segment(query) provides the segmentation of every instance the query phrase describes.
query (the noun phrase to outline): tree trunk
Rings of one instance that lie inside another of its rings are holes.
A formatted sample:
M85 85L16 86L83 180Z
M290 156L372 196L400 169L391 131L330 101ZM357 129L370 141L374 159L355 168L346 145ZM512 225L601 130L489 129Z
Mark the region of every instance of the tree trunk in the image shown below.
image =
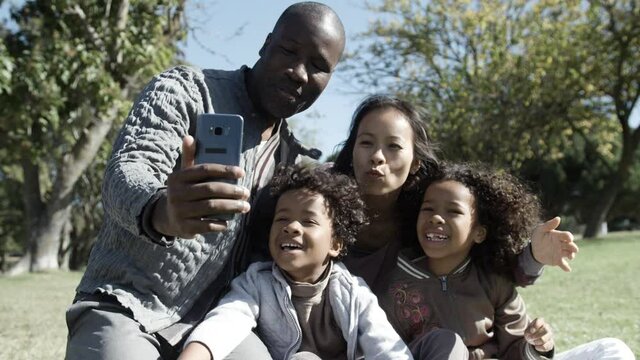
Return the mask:
M66 155L56 172L57 176L48 200L43 209L33 209L35 201L25 202L28 210L41 213L41 216L34 217L27 211L27 220L31 230L29 234L29 247L26 253L7 274L13 276L29 271L41 271L59 268L58 257L63 226L67 222L70 215L71 200L74 186L81 175L92 162L113 124L117 113L115 109L104 115L105 119L92 122L76 143L70 153ZM32 195L28 191L36 185L29 186L28 178L25 173L24 199L31 199ZM33 171L31 167L23 165L26 170ZM34 219L38 219L34 225Z
M58 251L59 257L59 266L61 270L69 271L71 248L71 241L72 223L70 213L71 215L71 206L68 206L69 213L66 221L62 228L60 246Z
M24 180L22 188L22 198L25 210L25 215L24 224L27 236L27 240L25 248L26 252L22 258L8 270L7 275L12 276L22 274L31 270L32 255L36 248L37 244L35 243L36 235L37 223L44 211L44 205L41 198L40 170L37 164L32 159L32 155L25 149L21 162L21 166Z
M602 194L596 194L599 198L588 221L583 237L586 238L593 238L600 235L600 230L617 196L630 176L631 169L635 162L634 155L638 147L640 140L640 127L633 133L629 133L625 130L623 133L623 144L622 155L618 164L616 172L610 176L610 181L607 182Z
M585 231L583 235L584 238L594 238L603 235L602 231L602 225L605 221L608 214L618 194L622 187L622 182L615 180L609 182L603 193L598 195L599 197L598 203L596 204L590 217L586 225Z
M60 268L58 257L63 229L69 218L71 206L70 201L70 197L67 199L60 199L59 203L54 205L52 210L47 212L45 216L38 223L35 232L33 241L36 245L33 254L30 271L36 272L56 269Z

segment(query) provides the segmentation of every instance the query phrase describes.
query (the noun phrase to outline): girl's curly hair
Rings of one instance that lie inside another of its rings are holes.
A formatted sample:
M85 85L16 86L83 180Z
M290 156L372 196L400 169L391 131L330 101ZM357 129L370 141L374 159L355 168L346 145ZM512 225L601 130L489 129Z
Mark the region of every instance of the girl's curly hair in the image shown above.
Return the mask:
M284 193L291 190L304 189L322 195L332 221L333 235L334 240L341 241L342 249L338 257L339 259L347 254L347 247L351 245L356 241L356 237L362 226L367 225L367 217L364 211L364 204L360 197L357 185L349 176L333 173L322 167L314 167L299 165L278 168L271 182L271 194L278 199Z
M525 185L514 176L506 172L494 170L480 164L466 164L446 164L428 178L428 183L452 180L460 183L467 187L474 196L478 223L485 227L487 232L485 241L472 247L470 254L473 260L486 268L511 277L517 263L517 257L528 244L533 229L540 222L540 203L538 197L531 192Z

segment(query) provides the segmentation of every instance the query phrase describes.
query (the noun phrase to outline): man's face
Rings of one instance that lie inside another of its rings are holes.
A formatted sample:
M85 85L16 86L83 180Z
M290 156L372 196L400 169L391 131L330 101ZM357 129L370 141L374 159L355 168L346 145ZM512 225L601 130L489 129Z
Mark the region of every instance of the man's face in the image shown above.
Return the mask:
M294 16L281 24L274 32L269 35L260 51L260 58L252 70L253 84L253 100L256 105L269 116L276 119L289 117L308 108L319 96L327 85L343 51L344 40L340 31L336 29L333 22L326 17L314 20L298 16Z

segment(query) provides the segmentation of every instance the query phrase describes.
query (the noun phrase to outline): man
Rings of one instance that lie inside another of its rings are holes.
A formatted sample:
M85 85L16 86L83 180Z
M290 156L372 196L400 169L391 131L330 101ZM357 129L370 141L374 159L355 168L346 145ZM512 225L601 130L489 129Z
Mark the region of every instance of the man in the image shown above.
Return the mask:
M253 248L252 243L265 238L267 229L262 226L272 209L263 190L278 163L295 163L305 156L319 158L319 151L301 146L288 129L285 119L308 108L324 90L343 52L345 41L343 25L334 11L325 5L313 2L293 4L283 12L259 52L260 58L252 68L244 67L235 71L206 70L201 72L185 67L174 68L156 76L138 97L116 141L105 174L103 188L104 222L91 254L86 271L78 287L75 301L66 314L69 331L66 359L151 359L175 357L176 346L223 294L230 280L247 267ZM193 137L197 115L211 112L240 114L246 119L241 167L228 167L218 164L194 165L195 147ZM232 221L224 222L204 220L217 213L239 213ZM212 180L221 178L239 178L238 186Z

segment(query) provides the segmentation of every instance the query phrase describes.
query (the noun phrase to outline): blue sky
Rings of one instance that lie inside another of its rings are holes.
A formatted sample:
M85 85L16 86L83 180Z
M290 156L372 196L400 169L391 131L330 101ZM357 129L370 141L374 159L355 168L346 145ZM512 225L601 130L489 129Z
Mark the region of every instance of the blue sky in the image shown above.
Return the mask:
M184 48L185 56L187 61L201 68L235 69L244 64L252 66L258 58L258 51L279 16L286 7L298 1L274 0L237 0L233 1L202 1L191 4L186 11L191 26L195 27L194 36L190 36ZM306 143L322 150L324 156L330 155L338 144L346 138L352 113L365 94L354 92L353 87L343 79L338 71L332 78L326 90L311 108L300 114L293 117L293 126ZM375 16L366 9L363 0L331 0L322 2L332 7L342 19L347 35L347 51L349 51L353 42L349 40L357 34L366 30L370 19ZM206 49L212 49L217 54L213 54Z

